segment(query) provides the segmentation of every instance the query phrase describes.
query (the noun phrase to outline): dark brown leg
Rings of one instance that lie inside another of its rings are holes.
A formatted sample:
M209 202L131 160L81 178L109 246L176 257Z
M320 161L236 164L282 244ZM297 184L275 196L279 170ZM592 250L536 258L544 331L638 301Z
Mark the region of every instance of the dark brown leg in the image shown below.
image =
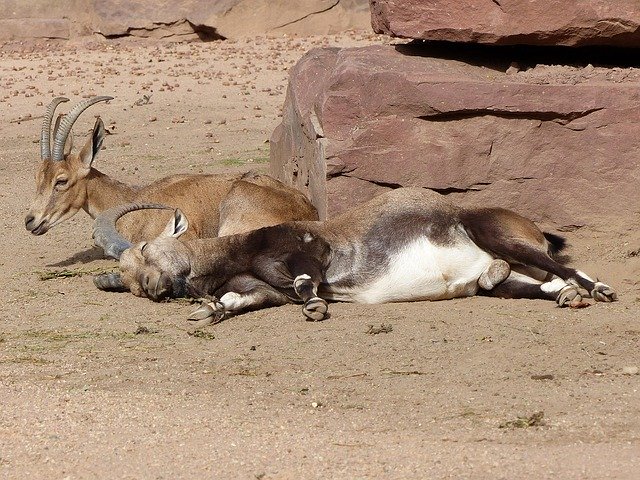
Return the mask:
M562 265L551 258L543 246L545 244L543 235L532 222L512 212L500 209L485 209L463 215L463 223L472 240L482 249L512 264L519 264L537 268L552 274L569 283L584 288L595 300L608 302L616 300L617 296L614 290L607 285L591 279L584 273L570 267Z
M309 320L318 321L325 319L328 308L327 302L323 299L317 296L317 289L320 282L314 282L311 276L307 274L298 275L294 280L294 288L296 293L303 302L303 313Z
M289 302L289 297L275 289L268 284L247 274L235 276L216 292L220 299L213 297L205 299L200 307L189 316L189 320L201 321L201 325L209 323L216 323L232 316L248 311L283 305Z
M557 278L548 282L541 282L513 271L506 280L489 291L482 290L481 294L500 298L519 299L540 299L556 301L559 306L568 306L581 301L582 299L576 287L565 282L561 279Z

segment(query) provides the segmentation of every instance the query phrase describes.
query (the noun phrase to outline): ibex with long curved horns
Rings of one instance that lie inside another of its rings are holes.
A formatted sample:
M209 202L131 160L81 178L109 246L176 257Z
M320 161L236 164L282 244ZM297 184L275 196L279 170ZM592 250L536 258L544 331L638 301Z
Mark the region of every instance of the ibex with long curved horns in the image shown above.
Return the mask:
M243 311L294 302L302 302L304 315L311 320L324 319L328 300L374 303L446 299L475 295L479 293L508 298L550 299L563 306L582 302L580 288L597 301L614 301L617 295L612 288L554 260L550 254L564 246L562 237L541 232L533 222L511 211L498 208L462 208L452 205L436 192L417 188L401 188L386 193L333 219L323 222L290 222L238 235L181 242L176 239L187 229L187 218L178 209L161 236L152 241L127 246L120 260L120 274L106 274L93 279L101 289L125 290L156 300L174 296L214 297L193 315L194 319L217 318ZM127 212L148 206L129 205L106 212L96 220L96 233L108 242L122 242L114 227L117 218Z
M108 208L136 201L158 202L179 208L189 216L192 225L184 238L201 238L238 233L291 220L314 220L318 218L316 210L303 194L265 175L177 175L161 179L141 188L126 185L111 178L94 168L94 162L103 142L105 131L102 120L97 118L91 135L78 154L65 153L65 145L70 138L73 124L85 110L96 103L113 99L108 96L99 96L79 102L68 114L57 121L53 130L53 150L51 150L51 125L57 106L69 99L62 97L55 98L47 108L42 127L40 144L42 162L36 176L36 197L25 220L26 229L36 235L42 235L54 226L73 216L78 210L83 209L93 218ZM120 231L132 241L155 238L163 229L169 216L156 211L153 215L133 214L119 223ZM120 251L110 249L106 254L118 258Z

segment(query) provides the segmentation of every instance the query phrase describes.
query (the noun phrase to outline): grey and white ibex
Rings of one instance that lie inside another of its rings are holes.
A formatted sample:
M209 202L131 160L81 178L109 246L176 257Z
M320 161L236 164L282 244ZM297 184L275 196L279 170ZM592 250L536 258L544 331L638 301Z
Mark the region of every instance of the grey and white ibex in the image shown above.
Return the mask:
M69 99L57 96L47 107L41 131L41 163L36 176L36 197L25 220L26 229L36 235L41 235L83 209L93 218L105 210L119 205L138 201L157 202L179 208L189 216L190 227L184 238L203 238L238 233L291 220L314 220L318 218L316 210L303 194L266 175L251 174L241 175L177 175L161 179L143 187L133 187L115 180L97 170L93 165L103 143L105 132L102 120L97 118L91 135L78 154L72 154L71 128L83 111L96 103L113 99L108 96L99 96L79 102L65 117L58 117L53 132L53 151L51 147L51 126L56 107ZM151 215L140 213L127 216L119 224L120 232L133 241L155 238L163 229L170 215L158 211ZM118 259L121 252L112 248L105 253Z
M209 298L191 317L195 319L217 319L243 311L294 302L303 302L303 313L311 320L322 320L327 312L327 300L374 303L448 299L475 295L479 292L498 297L555 300L561 307L582 302L581 289L596 301L613 302L617 295L612 288L554 260L551 255L564 246L564 239L555 235L541 232L533 222L509 210L498 208L458 208L433 191L416 188L400 188L381 195L326 222L290 222L228 237L180 242L176 240L187 228L187 219L178 209L162 235L152 241L127 246L120 260L120 273L95 277L96 286L103 289L124 290L156 300L183 295ZM97 233L112 242L122 242L113 226L120 215L144 206L129 205L106 213L97 219Z

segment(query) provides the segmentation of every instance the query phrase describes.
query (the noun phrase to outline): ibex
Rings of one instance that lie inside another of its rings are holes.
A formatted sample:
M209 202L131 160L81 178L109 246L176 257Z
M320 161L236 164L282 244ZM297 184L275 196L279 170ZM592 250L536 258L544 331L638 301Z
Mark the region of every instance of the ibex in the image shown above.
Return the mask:
M617 295L612 288L554 260L551 255L565 246L562 237L540 231L533 222L509 210L498 208L461 208L453 205L435 192L418 188L400 188L381 195L326 222L290 222L228 237L180 242L176 240L186 229L189 221L178 209L161 236L152 241L127 246L120 260L120 273L97 276L94 283L101 289L124 290L156 300L186 295L208 299L190 318L217 320L242 311L295 302L302 302L304 315L310 320L322 320L327 314L327 300L372 303L451 299L481 293L504 298L551 299L561 306L582 304L581 288L596 301L613 302ZM115 220L128 211L155 206L131 205L106 212L96 223L99 234L113 242L122 242L114 228Z
M93 218L105 210L119 205L137 201L158 202L179 208L189 216L190 227L184 238L201 238L238 233L291 220L314 220L318 218L316 210L303 194L265 175L178 175L164 178L141 188L129 186L115 180L95 169L93 165L103 143L105 132L103 121L97 117L91 136L78 154L72 154L71 129L81 113L93 104L113 99L108 96L99 96L80 102L63 118L59 117L53 130L53 152L50 143L52 119L59 104L69 100L63 97L56 97L47 108L42 127L40 141L42 162L36 176L36 197L25 220L26 229L36 235L42 235L51 228L76 214L82 208ZM119 225L120 231L134 242L155 238L162 230L170 215L147 215L140 213L127 216ZM106 254L118 258L120 252L111 248Z

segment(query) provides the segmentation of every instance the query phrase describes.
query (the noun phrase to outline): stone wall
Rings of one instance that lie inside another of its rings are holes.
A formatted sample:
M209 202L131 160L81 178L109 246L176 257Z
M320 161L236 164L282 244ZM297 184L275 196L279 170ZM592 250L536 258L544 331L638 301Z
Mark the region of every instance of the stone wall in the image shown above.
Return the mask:
M330 216L386 190L403 186L422 186L446 194L463 205L495 205L514 209L542 223L565 231L587 225L605 226L612 214L636 218L640 215L640 196L637 185L640 180L640 69L629 65L640 64L639 52L608 47L586 48L484 46L460 42L423 42L411 45L377 46L349 49L320 49L309 52L292 70L281 123L271 137L271 166L273 175L307 190L323 216ZM380 4L392 4L396 10L411 1L380 2L371 0L375 25ZM427 1L419 3L435 5L456 4L452 2ZM399 24L388 18L388 25Z
M404 38L494 44L560 45L573 46L589 45L640 46L640 4L635 0L410 0L371 0L372 24L376 32Z

